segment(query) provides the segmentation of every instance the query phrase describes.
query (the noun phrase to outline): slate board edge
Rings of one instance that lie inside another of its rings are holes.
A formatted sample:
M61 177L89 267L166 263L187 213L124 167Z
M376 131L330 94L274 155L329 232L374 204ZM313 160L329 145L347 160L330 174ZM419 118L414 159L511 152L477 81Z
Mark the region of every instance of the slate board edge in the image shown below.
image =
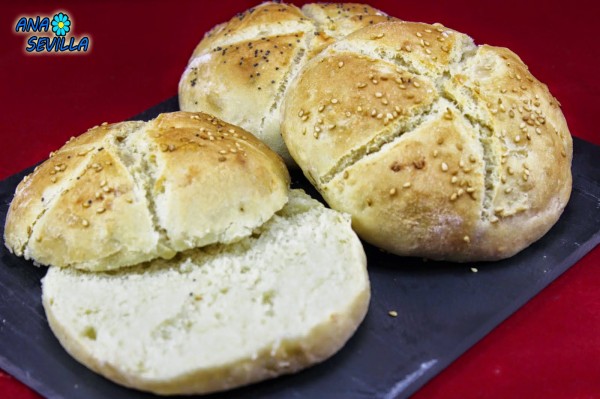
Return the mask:
M480 341L495 328L512 315L549 285L600 243L600 231L589 240L568 256L561 264L571 264L563 269L564 266L557 266L552 273L545 274L545 277L536 284L534 293L529 292L523 295L513 302L509 304L502 312L498 312L496 316L474 333L465 337L455 351L448 354L449 361L438 361L435 365L428 369L409 384L407 388L402 391L400 395L393 397L396 399L407 398L416 392L437 375Z

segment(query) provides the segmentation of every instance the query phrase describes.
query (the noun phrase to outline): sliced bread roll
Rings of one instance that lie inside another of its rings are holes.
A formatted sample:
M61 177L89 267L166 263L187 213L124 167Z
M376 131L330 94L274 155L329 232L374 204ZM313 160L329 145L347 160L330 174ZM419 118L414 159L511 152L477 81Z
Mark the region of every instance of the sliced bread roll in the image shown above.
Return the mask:
M210 246L181 253L171 260L160 260L112 272L92 273L72 269L50 268L43 282L43 303L51 328L67 351L86 366L120 384L161 394L185 394L214 392L293 372L328 358L342 347L363 319L367 310L370 294L365 255L360 242L351 228L349 217L326 208L299 190L293 190L287 205L253 235L234 244Z
M261 225L286 204L289 184L288 172L280 158L251 134L203 113L176 112L162 115L149 122L124 122L99 126L68 142L19 184L7 215L5 230L5 244L14 253L42 264L91 270L107 270L135 264L159 257L168 258L183 250L215 243L228 243L250 235L253 229Z

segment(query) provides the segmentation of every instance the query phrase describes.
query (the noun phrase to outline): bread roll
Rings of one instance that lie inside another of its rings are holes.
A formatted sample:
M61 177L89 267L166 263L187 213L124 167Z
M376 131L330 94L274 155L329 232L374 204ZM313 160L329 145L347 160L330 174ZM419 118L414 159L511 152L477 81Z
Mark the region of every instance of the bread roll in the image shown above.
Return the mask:
M293 163L280 135L280 106L290 81L304 63L328 44L364 26L391 19L383 13L369 6L357 4L307 4L300 9L293 5L267 2L235 16L228 22L217 26L205 35L204 39L197 46L179 83L179 101L181 110L207 112L245 129L254 134L285 159L289 166Z
M457 261L494 260L512 256L544 235L558 219L568 201L571 189L572 139L558 102L543 84L533 77L519 57L508 49L485 45L476 46L470 37L439 25L393 21L367 27L328 47L301 70L287 91L282 127L283 136L292 156L331 207L352 214L354 228L364 240L396 254Z
M170 260L159 260L109 273L90 273L67 268L50 268L43 282L43 304L52 330L69 353L89 368L120 384L161 394L187 394L215 392L296 371L330 357L348 340L365 316L370 295L365 255L360 242L350 226L350 218L329 209L297 190L292 193L288 204L252 236L230 245L217 245L185 252Z
M41 264L90 270L107 270L140 263L157 257L170 258L178 251L209 244L233 242L251 234L253 229L261 225L286 203L288 196L289 175L281 159L251 134L206 114L178 112L160 116L149 122L126 122L95 127L79 137L72 139L20 183L9 209L5 229L5 243L12 252Z

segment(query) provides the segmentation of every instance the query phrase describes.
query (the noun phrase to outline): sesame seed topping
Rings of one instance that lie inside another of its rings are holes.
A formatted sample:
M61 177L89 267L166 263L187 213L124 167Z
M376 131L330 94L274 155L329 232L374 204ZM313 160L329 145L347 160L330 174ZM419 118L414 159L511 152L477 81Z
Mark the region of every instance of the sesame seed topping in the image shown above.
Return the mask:
M338 67L341 68L344 66L344 62L342 61L341 60L338 64Z
M396 193L396 189L394 188L390 189L389 192L390 196L394 196Z
M451 202L455 201L458 197L456 193L453 193L450 197L450 201L453 201Z
M466 243L470 243L470 237L467 235L466 235L463 237L463 241Z
M376 92L375 95L375 97L380 98L384 95L380 92Z
M324 110L325 106L323 105L321 105L320 107L319 105L318 112L322 112Z
M459 197L463 195L465 191L463 190L465 189L460 188L457 193L458 198Z
M414 81L413 84L416 88L419 88L420 86L420 84L416 81Z
M403 188L409 188L411 187L411 183L409 182L407 182L403 184Z
M315 132L319 133L321 132L321 128L319 126L315 126L314 128Z
M458 180L459 179L455 176L452 176L451 181L452 184L456 184Z
M494 216L493 216L490 218L490 222L493 223L499 222L497 221L499 220L498 217Z
M439 152L438 150L434 150L433 153L433 157L436 158L438 156Z
M376 117L378 119L382 119L383 118L383 114L382 113L378 113Z
M392 310L388 312L389 316L393 317L397 317L398 315L397 311Z
M81 223L84 227L88 227L89 226L89 222L85 219L82 219Z
M448 166L446 162L442 162L441 166L441 170L444 172L448 171Z
M298 113L298 116L301 117L304 115L304 111L302 110L301 109Z
M57 178L53 176L51 179L51 182L54 183L57 181Z
M417 32L416 35L417 37L421 38L423 35L419 32Z
M106 209L103 207L99 207L96 211L96 213L101 214L101 213L105 212Z
M365 83L360 83L356 86L359 88L363 88L367 86L367 84Z
M331 98L331 103L333 104L337 104L339 102L338 99L334 98L332 100Z
M471 163L475 163L477 161L476 157L472 154L469 156L469 160Z
M476 273L478 272L478 269L474 267L472 267L470 268L471 272Z

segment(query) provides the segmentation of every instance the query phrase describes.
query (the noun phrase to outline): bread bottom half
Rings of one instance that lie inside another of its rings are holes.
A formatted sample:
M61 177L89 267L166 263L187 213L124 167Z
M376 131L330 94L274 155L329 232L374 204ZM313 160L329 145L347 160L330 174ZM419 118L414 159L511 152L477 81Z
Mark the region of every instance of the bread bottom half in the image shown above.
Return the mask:
M328 358L340 349L351 336L365 316L370 298L370 289L366 266L366 259L361 243L351 228L349 217L326 208L299 190L293 190L288 204L250 237L234 244L212 246L181 253L171 260L158 260L117 271L97 273L51 267L43 281L43 303L51 329L64 347L75 359L114 382L130 387L160 394L187 394L215 392L294 372Z

